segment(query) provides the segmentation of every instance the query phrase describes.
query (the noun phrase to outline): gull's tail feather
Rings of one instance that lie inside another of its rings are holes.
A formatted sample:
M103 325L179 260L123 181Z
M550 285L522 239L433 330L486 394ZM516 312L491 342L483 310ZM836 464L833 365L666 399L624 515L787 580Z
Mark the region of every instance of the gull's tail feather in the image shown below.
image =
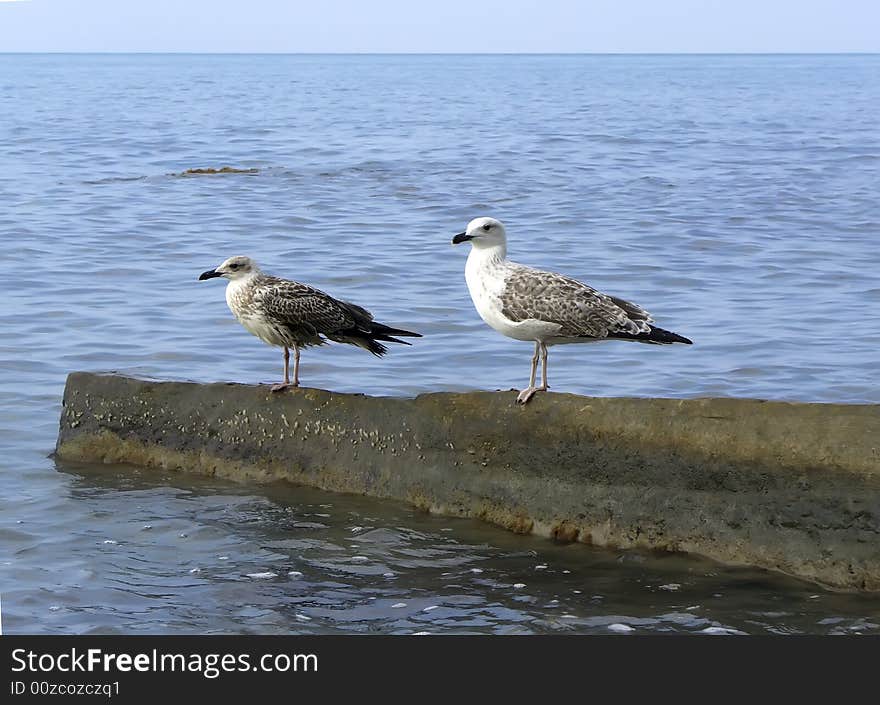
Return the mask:
M353 337L348 340L354 344L370 352L377 357L383 357L387 352L387 347L371 338L365 337Z
M365 348L376 354L381 355L387 351L386 347L380 345L377 341L392 342L407 345L412 344L393 336L418 337L422 337L421 334L401 329L397 329L375 322L371 322L371 326L369 332L365 334L369 339L377 348L381 348L381 352L376 352L370 347Z
M411 343L389 335L381 334L371 336L371 339L376 341L393 342L405 345L411 345Z
M422 337L421 334L400 329L396 329L379 323L371 322L369 330L344 331L339 337L330 338L335 340L352 344L367 350L379 358L387 353L387 348L380 341L411 345L411 343L394 337L396 335L412 337Z
M635 334L627 333L616 333L608 336L608 339L633 340L633 341L651 344L671 344L675 343L692 344L691 340L678 334L652 325L649 331Z

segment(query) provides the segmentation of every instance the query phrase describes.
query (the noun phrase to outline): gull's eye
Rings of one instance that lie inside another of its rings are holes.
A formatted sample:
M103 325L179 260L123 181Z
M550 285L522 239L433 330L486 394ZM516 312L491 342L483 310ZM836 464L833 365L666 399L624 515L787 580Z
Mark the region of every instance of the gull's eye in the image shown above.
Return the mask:
M240 265L237 263L233 263L229 265L230 269L234 270L238 269Z
M491 224L487 223L483 225L482 228L485 231L489 231L491 228Z

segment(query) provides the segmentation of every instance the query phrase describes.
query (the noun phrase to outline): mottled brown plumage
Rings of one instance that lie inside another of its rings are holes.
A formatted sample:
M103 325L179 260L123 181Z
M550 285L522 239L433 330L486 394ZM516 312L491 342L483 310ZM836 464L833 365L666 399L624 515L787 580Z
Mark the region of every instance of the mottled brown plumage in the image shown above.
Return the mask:
M375 334L383 332L386 327L375 322L371 313L357 305L336 299L320 290L305 284L259 273L240 296L242 308L259 310L268 323L277 329L278 335L285 338L291 348L294 344L304 347L324 344L325 339L358 345L377 355L383 355L387 349L370 338Z
M636 335L650 332L651 328L648 324L653 320L647 312L639 306L628 301L604 294L583 283L560 274L538 270L526 266L511 263L500 298L503 315L515 323L531 319L560 324L557 336L577 338L602 338L613 337L617 334Z
M227 304L240 323L250 332L268 344L285 348L285 380L278 390L290 385L288 370L289 347L294 350L295 361L293 386L298 386L299 348L323 345L327 340L354 345L365 349L377 356L383 356L388 350L381 342L392 342L410 345L394 336L422 337L417 333L390 327L375 321L371 313L362 307L337 299L309 285L264 274L250 258L238 256L227 260L216 269L203 273L199 279L222 277L229 279L226 294Z

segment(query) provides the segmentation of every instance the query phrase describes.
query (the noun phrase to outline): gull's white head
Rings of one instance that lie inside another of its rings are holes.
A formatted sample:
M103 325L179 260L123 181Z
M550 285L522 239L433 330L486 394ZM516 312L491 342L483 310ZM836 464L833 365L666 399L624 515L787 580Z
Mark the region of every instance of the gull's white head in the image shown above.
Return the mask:
M217 277L222 277L232 281L246 278L255 274L260 271L255 261L248 257L244 256L235 256L227 259L223 263L213 270L209 270L203 273L199 276L199 280L204 280Z
M480 249L506 246L506 235L503 223L491 217L478 217L469 222L465 231L456 235L452 241L453 245L470 241L474 248Z

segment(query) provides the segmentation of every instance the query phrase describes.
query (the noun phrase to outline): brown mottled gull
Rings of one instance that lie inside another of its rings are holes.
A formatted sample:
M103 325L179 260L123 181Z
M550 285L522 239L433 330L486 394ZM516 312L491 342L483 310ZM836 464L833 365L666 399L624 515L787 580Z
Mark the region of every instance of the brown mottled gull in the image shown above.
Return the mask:
M388 350L380 341L410 344L393 336L422 337L417 333L393 328L374 321L372 314L360 306L336 299L321 291L305 284L268 275L262 272L250 257L236 256L228 259L215 269L201 273L199 280L222 277L227 279L226 298L229 308L245 329L270 345L284 347L284 382L272 387L272 392L299 386L300 349L323 344L328 340L355 345L365 349L377 356L383 356ZM290 347L294 352L294 371L292 384L289 375Z
M535 343L529 386L520 392L516 402L526 404L537 391L547 390L547 363L548 347L556 344L596 342L606 340L625 340L651 344L692 343L688 338L649 324L654 321L642 307L622 299L604 294L583 283L560 274L535 269L507 260L505 227L494 218L482 217L471 220L466 230L453 238L453 244L468 242L472 245L465 271L467 284L476 309L485 322L505 336ZM542 385L536 386L536 373L539 356L542 362Z

